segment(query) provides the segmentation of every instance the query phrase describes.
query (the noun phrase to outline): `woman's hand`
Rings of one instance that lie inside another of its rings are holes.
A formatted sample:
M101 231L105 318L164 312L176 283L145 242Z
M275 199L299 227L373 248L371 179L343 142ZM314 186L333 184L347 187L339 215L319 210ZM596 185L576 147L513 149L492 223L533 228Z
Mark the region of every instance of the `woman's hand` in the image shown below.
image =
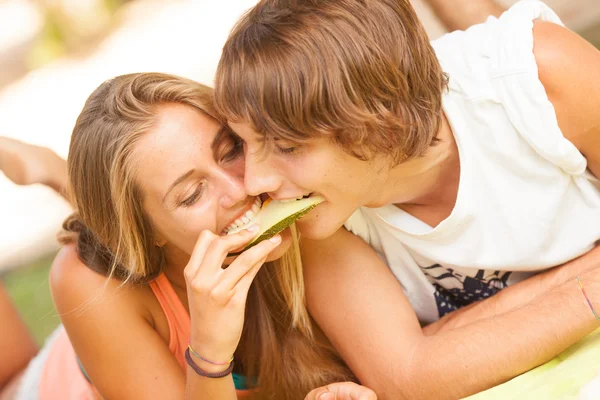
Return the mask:
M225 236L220 236L208 231L202 232L184 271L186 282L191 321L191 345L203 358L220 363L225 363L230 359L238 345L243 327L246 299L250 285L269 253L281 243L280 235L260 243L239 255L226 269L222 267L228 253L241 248L255 237L259 226L254 226L237 234ZM227 369L224 365L212 365L194 357L197 364L208 371L217 371Z
M352 382L338 382L340 383L335 383L312 390L305 398L305 400L377 400L376 394L370 389Z

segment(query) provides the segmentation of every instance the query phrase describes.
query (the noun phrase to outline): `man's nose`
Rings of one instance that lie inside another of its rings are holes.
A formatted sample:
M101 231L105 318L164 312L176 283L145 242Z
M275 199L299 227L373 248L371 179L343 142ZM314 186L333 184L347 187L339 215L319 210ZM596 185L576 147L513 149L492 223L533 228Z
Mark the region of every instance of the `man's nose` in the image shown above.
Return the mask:
M246 194L253 196L257 196L263 193L274 193L280 188L281 182L277 169L272 166L267 157L263 157L256 155L247 154L246 157L244 182Z
M243 178L240 176L224 171L221 177L222 183L222 187L221 206L225 208L230 208L242 201L247 197L246 191L245 190Z

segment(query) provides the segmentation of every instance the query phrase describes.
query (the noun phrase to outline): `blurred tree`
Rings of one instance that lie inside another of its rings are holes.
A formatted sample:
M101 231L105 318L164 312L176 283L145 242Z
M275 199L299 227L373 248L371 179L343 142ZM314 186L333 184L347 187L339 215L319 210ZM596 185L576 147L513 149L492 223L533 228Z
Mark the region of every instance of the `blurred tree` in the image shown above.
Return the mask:
M114 25L116 12L128 0L39 0L35 2L40 8L44 16L44 27L37 44L32 51L30 59L30 68L35 68L62 55L83 52L88 50L101 40Z

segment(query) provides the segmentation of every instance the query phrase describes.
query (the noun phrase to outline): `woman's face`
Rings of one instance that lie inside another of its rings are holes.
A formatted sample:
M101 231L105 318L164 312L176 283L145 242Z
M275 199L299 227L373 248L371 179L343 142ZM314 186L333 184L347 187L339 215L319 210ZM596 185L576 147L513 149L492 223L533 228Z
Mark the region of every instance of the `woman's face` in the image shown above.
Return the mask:
M160 245L166 246L167 251L191 254L200 233L205 229L220 234L238 220L252 208L257 198L246 195L244 187L244 163L243 150L227 131L221 129L221 124L191 107L179 104L167 104L159 108L154 127L137 142L132 156L136 169L136 180L144 193L143 206L150 218ZM292 242L289 232L283 234L283 243L270 255L269 259L279 258Z

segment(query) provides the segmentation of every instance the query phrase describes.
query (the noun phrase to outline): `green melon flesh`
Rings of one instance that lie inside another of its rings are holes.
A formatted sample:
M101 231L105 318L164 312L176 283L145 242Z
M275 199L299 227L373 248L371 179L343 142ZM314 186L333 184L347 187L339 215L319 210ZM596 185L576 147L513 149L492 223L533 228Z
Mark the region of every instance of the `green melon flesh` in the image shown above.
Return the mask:
M246 224L232 230L228 232L228 236L239 232L255 223L259 224L260 228L257 237L242 250L228 255L237 255L261 242L274 236L287 228L300 218L305 215L325 199L320 196L312 196L314 197L305 198L291 202L282 202L278 200L272 200L262 207L253 220Z

